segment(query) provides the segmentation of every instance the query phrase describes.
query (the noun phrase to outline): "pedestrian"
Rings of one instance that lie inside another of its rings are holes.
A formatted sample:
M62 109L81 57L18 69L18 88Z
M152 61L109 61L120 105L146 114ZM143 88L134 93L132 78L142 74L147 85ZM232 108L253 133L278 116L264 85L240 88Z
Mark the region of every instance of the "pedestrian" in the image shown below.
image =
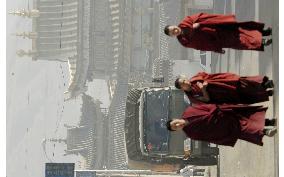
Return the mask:
M189 79L184 76L180 76L176 79L175 83L175 87L184 91L187 96L192 103L197 103L201 102L208 103L220 104L224 103L237 104L250 104L262 102L269 100L269 96L273 96L273 92L272 88L274 87L273 81L266 76L241 76L231 73L221 73L209 74L205 72L201 72Z
M253 21L239 22L236 20L235 15L211 14L203 13L199 13L190 16L186 16L178 26L171 25L167 25L164 29L165 34L173 37L177 37L178 41L185 47L191 48L204 51L213 51L219 53L225 53L224 48L229 48L241 50L251 50L264 51L264 47L269 45L272 43L272 39L264 39L263 36L268 36L272 34L272 28L264 29L264 23L256 22Z
M221 145L230 146L234 147L234 146L238 139L244 140L254 144L262 146L263 144L262 139L264 135L271 137L275 135L278 130L274 127L268 128L264 126L275 126L275 119L265 119L265 115L267 108L262 106L234 105L225 104L221 105L211 104L195 104L197 105L187 107L180 119L168 120L166 124L168 130L172 131L176 131L183 130L188 138L195 140L205 141L216 144Z

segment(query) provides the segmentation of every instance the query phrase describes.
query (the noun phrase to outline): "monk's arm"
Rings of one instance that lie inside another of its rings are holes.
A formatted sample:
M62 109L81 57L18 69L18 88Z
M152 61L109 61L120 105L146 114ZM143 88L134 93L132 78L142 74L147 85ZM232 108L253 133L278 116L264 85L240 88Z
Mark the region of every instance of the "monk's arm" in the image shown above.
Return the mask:
M208 84L207 82L203 82L203 83L198 82L197 84L202 91L203 96L196 98L199 100L203 102L209 102L210 100L209 94L206 89Z
M203 96L202 97L198 97L197 99L203 102L209 102L210 100L209 94L206 89L206 87L203 87L202 92Z

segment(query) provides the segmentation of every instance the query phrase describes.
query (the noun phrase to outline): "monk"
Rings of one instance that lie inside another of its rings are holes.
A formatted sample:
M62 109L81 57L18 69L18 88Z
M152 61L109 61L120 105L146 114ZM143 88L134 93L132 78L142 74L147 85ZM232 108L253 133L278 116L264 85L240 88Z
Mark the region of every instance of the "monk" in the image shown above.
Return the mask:
M264 46L268 46L272 43L272 39L263 39L263 36L268 36L272 34L272 28L268 28L264 31L264 24L262 23L252 21L242 22L237 22L235 16L236 15L211 14L203 13L199 13L190 16L186 16L180 24L176 26L167 25L164 29L165 34L173 37L177 37L178 41L185 47L191 48L204 51L213 51L219 53L225 53L224 48L229 48L241 50L251 50L264 51Z
M231 73L221 73L209 74L205 72L201 72L189 79L184 76L177 78L175 82L175 87L184 91L188 97L191 103L199 103L201 102L206 103L223 104L221 103L242 104L250 104L262 102L269 100L269 96L273 96L273 90L267 90L274 87L273 81L266 76L251 76L241 77L238 75Z
M168 130L172 131L183 130L188 137L195 140L205 141L216 144L221 145L230 146L234 147L234 146L238 139L244 140L254 144L262 146L263 144L262 139L264 135L271 137L277 133L277 129L274 127L269 128L265 128L265 123L271 123L269 122L276 119L269 119L265 120L266 107L258 106L236 105L232 105L200 104L196 104L198 105L188 107L184 112L181 119L177 119L169 120L166 124Z

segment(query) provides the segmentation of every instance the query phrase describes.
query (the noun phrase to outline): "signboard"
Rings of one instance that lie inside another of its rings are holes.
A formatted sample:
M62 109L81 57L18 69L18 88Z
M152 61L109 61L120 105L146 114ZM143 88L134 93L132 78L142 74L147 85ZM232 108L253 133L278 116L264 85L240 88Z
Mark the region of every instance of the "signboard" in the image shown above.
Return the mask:
M152 78L152 82L163 83L164 81L164 77L160 76L162 77L158 77Z
M76 171L76 177L96 177L96 172L94 171Z
M74 170L75 164L73 163L46 163L45 166L45 177L74 177Z

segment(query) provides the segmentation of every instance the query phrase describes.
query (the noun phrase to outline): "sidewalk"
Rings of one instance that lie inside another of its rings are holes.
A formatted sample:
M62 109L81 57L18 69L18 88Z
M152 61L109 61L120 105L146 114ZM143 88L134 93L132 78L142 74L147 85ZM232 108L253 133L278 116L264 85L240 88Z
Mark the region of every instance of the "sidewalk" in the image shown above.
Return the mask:
M278 176L278 135L274 138L270 138L264 137L264 146L262 147L251 144L243 141L239 141L234 148L224 147L220 146L220 176L239 177L239 176L252 177L271 177ZM219 54L213 54L212 63L213 61L212 70L214 72L233 72L242 75L266 75L273 79L276 83L274 99L262 104L269 107L266 116L271 117L278 115L278 69L277 70L278 62L278 41L273 41L273 51L270 46L265 52L247 51L241 51L226 49L226 54L221 55ZM222 0L215 0L216 9L215 13L235 13L238 20L241 21L246 21L250 20L261 21L273 27L273 40L278 39L278 17L278 13L273 11L273 7L279 7L271 1L268 2L264 0L253 0L247 1L245 0L229 1L225 4Z

